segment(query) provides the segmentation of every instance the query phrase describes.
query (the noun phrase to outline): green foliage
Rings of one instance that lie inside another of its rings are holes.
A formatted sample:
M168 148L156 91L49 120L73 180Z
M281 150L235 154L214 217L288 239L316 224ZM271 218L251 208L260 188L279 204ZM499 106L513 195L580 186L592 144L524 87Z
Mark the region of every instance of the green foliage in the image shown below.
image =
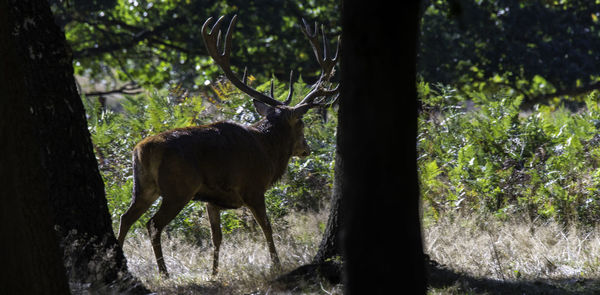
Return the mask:
M521 99L501 91L489 94L478 92L460 94L445 87L430 87L426 82L419 85L423 107L419 120L419 134L418 141L420 182L426 215L437 219L441 214L457 211L493 213L500 217L514 213L523 213L533 218L551 218L566 222L594 225L600 221L600 198L598 193L600 169L600 109L598 105L599 93L593 91L585 100L587 106L575 113L563 107L537 106L526 112L520 110Z
M175 128L208 123L220 120L230 120L249 125L261 117L255 112L250 99L238 91L228 83L212 84L216 97L188 96L178 86L166 91L155 91L150 94L133 97L128 96L120 102L123 110L117 111L101 108L97 101L84 98L89 127L96 155L105 184L108 203L114 225L118 225L119 217L129 206L133 186L131 160L131 152L135 144L147 136ZM329 195L333 173L336 116L330 112L325 123L321 114L315 111L311 111L303 117L306 125L305 136L312 150L311 155L303 159L293 158L289 164L288 171L279 183L266 193L267 210L272 218L278 218L287 214L292 210L318 210ZM209 237L209 229L201 227L199 221L204 214L205 206L200 202L191 202L168 226L168 232L176 232L197 240ZM229 233L245 225L238 211L222 211L222 225L224 233ZM140 220L133 225L133 231L143 227L160 205L160 198ZM287 95L287 86L283 83L275 82L275 97L281 100ZM308 89L304 83L295 83L297 97L307 93ZM255 87L260 91L270 87L269 82Z

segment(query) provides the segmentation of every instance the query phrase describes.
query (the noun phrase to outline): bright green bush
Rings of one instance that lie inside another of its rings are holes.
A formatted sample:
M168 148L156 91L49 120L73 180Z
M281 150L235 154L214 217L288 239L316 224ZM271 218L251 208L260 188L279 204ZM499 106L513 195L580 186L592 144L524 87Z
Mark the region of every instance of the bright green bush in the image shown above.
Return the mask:
M419 89L423 108L419 115L418 158L421 188L425 215L436 219L442 214L459 211L486 213L493 213L499 216L520 213L533 218L552 218L565 222L573 222L595 226L600 220L600 198L598 194L600 167L600 108L598 104L598 93L594 92L585 99L586 106L577 112L573 112L563 107L535 106L532 110L524 111L520 108L521 100L512 93L471 93L459 95L453 89L438 85L433 87L421 82Z
M119 217L129 206L133 186L131 160L131 153L136 143L145 137L174 128L208 123L221 120L229 120L247 124L257 121L260 117L254 110L250 99L226 83L220 83L213 86L215 96L206 95L189 97L178 88L168 91L156 91L151 94L125 98L120 103L122 111L101 108L94 100L84 98L89 128L105 186L109 209L111 213L114 227L118 227ZM272 218L278 218L287 214L292 210L318 210L329 196L333 172L333 158L337 117L330 109L326 117L313 110L303 117L306 125L305 136L313 152L304 159L292 158L288 166L288 171L277 184L266 193L267 210ZM168 226L167 231L183 234L191 238L204 239L209 235L208 229L200 228L199 221L204 214L205 206L200 202L190 202ZM228 233L244 226L242 218L233 211L223 211L222 216L223 232ZM132 232L142 228L159 207L160 198L132 227ZM282 101L287 94L287 85L276 83L275 94ZM303 83L296 83L295 93L297 97L309 90ZM267 90L269 83L256 87L260 90Z

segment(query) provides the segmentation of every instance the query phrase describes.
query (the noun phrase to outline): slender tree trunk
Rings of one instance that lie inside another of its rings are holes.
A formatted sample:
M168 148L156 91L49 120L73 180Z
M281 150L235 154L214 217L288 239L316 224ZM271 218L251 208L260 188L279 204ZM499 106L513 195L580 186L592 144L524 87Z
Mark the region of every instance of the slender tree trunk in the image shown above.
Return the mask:
M327 262L336 263L340 263L342 254L341 249L341 233L343 222L343 215L342 208L343 194L342 196L344 181L344 169L343 160L340 156L339 151L336 147L335 160L335 168L333 186L328 220L323 237L320 243L318 251L313 260L313 264L323 264ZM343 130L340 129L338 124L337 133L338 138L343 135Z
M66 273L72 288L90 288L97 292L119 291L146 292L129 274L121 248L117 245L112 228L102 181L93 152L83 107L75 85L70 50L63 34L55 24L47 0L2 0L0 15L2 22L2 52L3 66L12 67L2 69L2 82L11 83L10 91L0 90L3 98L3 112L12 112L8 118L18 115L12 122L4 116L0 119L20 126L6 134L3 127L2 138L18 146L11 148L12 153L2 153L4 157L17 156L7 160L8 164L26 163L12 179L31 171L31 177L40 181L31 181L28 185L37 188L37 194L23 200L25 207L32 204L27 200L35 200L37 206L43 209L49 205L48 211L40 210L41 223L49 222L39 229L54 228L59 241ZM23 195L22 186L15 191ZM20 143L25 139L32 139L32 142ZM2 165L3 175L7 166ZM50 219L43 217L50 212Z
M339 123L344 133L338 138L339 150L344 166L342 193L344 201L344 220L343 245L345 268L345 286L348 294L393 294L401 294L405 291L411 294L424 294L426 289L424 260L419 215L419 195L416 160L417 110L416 83L416 49L419 1L406 1L393 8L389 2L382 6L366 1L344 1L342 23L343 27L341 72L343 80L339 112Z

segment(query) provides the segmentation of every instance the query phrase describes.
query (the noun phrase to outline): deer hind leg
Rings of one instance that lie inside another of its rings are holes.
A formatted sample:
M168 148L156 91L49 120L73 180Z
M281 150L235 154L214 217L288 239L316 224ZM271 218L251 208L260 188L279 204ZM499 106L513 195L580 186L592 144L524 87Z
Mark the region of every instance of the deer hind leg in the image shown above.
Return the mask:
M263 232L267 242L271 258L273 264L278 271L281 267L277 252L274 243L272 235L272 229L268 218L266 213L266 209L264 201L258 204L248 205L255 219L261 228Z
M151 242L157 262L159 272L163 275L167 277L169 276L163 256L161 242L161 235L162 231L167 224L174 219L174 218L183 208L188 202L192 196L181 199L177 199L177 196L169 196L163 194L163 200L161 206L155 215L151 218L147 224L147 228L149 233Z
M150 188L143 191L138 190L134 192L130 206L124 214L120 216L120 221L118 237L118 241L121 247L122 247L127 233L130 228L140 217L143 213L147 211L152 204L158 197L158 193L154 188Z
M221 224L220 214L221 208L213 204L207 203L207 210L211 229L213 248L213 265L212 276L217 275L218 271L218 264L220 247L222 239Z

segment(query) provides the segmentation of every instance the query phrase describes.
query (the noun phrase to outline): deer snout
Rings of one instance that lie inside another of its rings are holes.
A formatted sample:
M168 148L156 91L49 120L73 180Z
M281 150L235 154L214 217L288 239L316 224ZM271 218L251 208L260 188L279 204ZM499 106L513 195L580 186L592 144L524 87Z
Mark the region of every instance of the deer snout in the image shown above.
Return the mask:
M303 149L302 155L301 153L300 157L305 157L309 156L311 152L309 147L308 147L304 150Z
M303 150L301 154L301 157L305 157L309 155L310 155L311 151L310 147L307 142L306 139L303 139L302 142Z
M295 148L294 155L300 157L305 157L311 154L311 150L305 139L304 139L300 142L302 143L297 144Z

